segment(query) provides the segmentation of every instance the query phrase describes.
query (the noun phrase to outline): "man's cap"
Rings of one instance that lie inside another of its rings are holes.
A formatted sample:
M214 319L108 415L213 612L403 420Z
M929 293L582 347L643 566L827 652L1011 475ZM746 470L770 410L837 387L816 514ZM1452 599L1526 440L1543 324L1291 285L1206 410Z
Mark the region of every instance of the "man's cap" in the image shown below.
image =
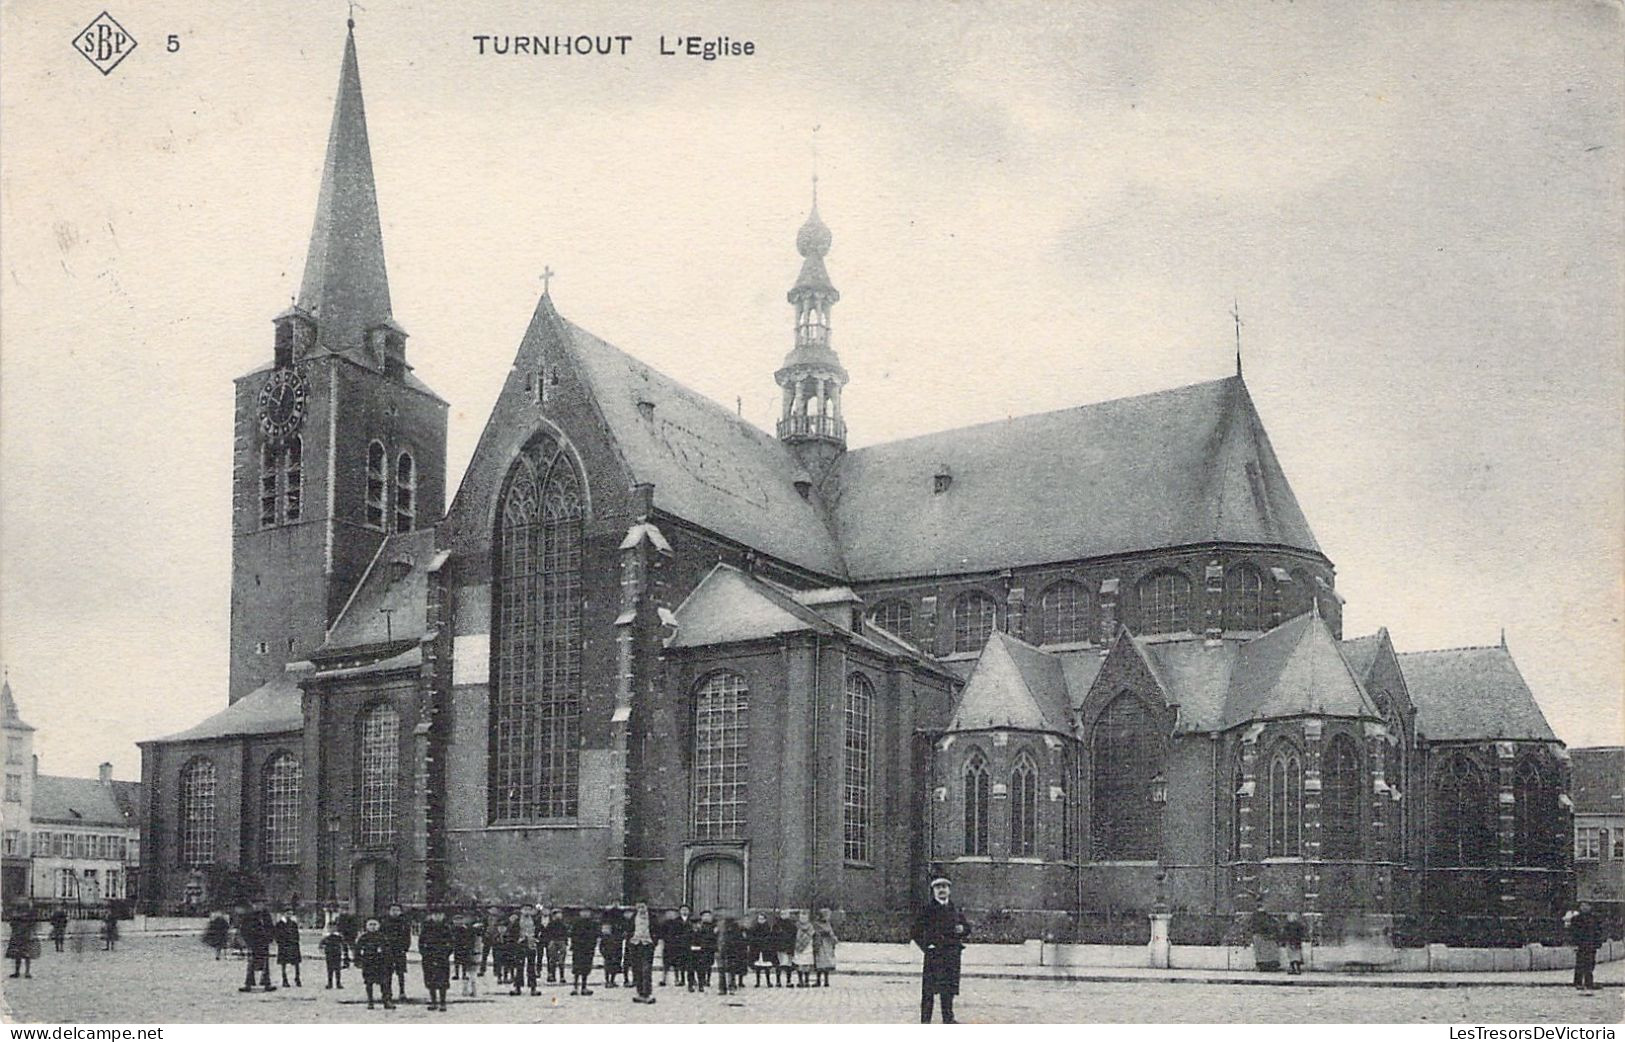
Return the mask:
M951 886L951 882L947 877L939 876L932 879L930 883L930 887L934 888L940 885L947 886Z

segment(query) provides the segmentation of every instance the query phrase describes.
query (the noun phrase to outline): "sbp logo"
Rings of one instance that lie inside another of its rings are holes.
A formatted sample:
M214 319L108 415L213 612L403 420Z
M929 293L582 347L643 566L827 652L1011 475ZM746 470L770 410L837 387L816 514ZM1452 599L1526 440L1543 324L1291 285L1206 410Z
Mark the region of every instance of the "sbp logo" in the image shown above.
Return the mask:
M73 39L73 46L82 56L106 76L135 49L137 41L104 10Z

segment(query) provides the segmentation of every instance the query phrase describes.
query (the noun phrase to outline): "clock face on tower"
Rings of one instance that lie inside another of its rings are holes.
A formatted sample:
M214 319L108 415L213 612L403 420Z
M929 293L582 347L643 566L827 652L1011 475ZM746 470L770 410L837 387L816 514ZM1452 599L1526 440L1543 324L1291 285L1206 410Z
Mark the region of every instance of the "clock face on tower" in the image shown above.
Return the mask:
M308 391L306 380L294 369L277 369L271 375L259 394L258 403L260 423L265 435L278 440L294 433L301 427L305 416Z

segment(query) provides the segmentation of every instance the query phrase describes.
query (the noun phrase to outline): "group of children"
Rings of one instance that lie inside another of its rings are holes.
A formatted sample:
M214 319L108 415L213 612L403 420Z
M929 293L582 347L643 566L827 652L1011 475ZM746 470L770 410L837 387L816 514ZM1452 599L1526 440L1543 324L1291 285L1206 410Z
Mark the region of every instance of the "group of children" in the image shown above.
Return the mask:
M571 995L591 996L590 978L596 964L602 967L604 988L637 988L632 1001L651 1004L656 947L662 951L660 985L667 985L672 973L690 991L706 992L716 971L719 995L743 988L745 975L754 968L756 986L827 986L835 964L836 935L827 908L814 923L808 912L757 913L753 920L714 917L708 909L695 918L687 906L655 919L641 903L637 908L576 909L572 911L527 905L512 911L491 907L484 917L457 911L448 922L445 908L431 907L416 934L429 1010L445 1011L451 980L462 980L461 995L477 995L476 978L491 970L498 986L509 986L511 995L538 994L544 972L547 984L571 983ZM328 989L343 989L343 970L353 965L360 969L369 1008L393 1009L406 990L406 954L412 942L413 926L396 904L383 919L333 916L319 945L325 962ZM252 990L256 969L270 992L269 947L273 941L284 987L301 987L299 925L292 910L274 919L257 906L242 916L237 929L248 950L249 966L244 991ZM205 929L204 940L220 955L229 943L231 925L218 913Z

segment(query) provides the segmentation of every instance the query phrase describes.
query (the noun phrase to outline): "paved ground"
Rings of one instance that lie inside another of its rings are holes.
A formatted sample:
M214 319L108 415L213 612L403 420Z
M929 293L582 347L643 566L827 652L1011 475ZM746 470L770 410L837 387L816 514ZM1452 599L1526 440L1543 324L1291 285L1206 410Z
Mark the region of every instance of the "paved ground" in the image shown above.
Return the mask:
M357 973L349 971L344 992L324 990L321 963L307 961L305 987L245 995L236 992L244 971L241 959L219 960L193 938L143 937L124 940L113 954L90 947L37 960L33 979L0 979L7 1018L23 1022L315 1022L386 1021L402 1023L491 1022L812 1022L905 1023L917 1018L918 982L911 975L837 975L831 989L747 989L738 998L658 988L654 1007L630 1003L630 990L596 988L594 996L570 998L566 987L544 985L541 997L494 995L459 1000L454 982L450 1013L428 1013L415 963L409 976L409 997L417 1001L391 1012L366 1010ZM1587 997L1561 987L1491 985L1445 988L1304 987L1132 979L1080 982L967 978L959 1004L960 1019L971 1022L1251 1022L1616 1023L1625 1018L1625 990L1616 986Z

